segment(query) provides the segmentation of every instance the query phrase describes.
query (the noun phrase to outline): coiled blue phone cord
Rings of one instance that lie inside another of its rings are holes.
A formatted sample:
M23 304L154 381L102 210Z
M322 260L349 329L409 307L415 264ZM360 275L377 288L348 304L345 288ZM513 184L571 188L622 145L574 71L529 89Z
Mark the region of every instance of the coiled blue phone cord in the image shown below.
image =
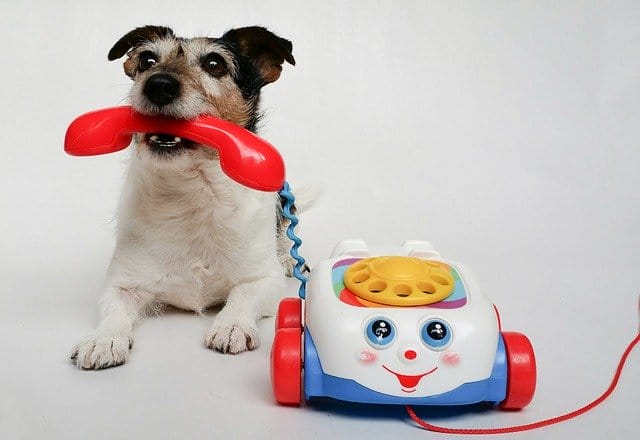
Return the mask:
M286 231L287 237L293 242L290 253L296 262L293 269L293 276L300 281L300 285L298 293L299 297L305 299L307 277L303 273L303 269L305 265L305 259L299 255L298 250L302 243L302 241L295 233L295 228L299 221L296 215L291 211L296 199L290 189L289 183L285 181L283 187L278 193L284 200L283 213L284 217L290 221L290 223Z

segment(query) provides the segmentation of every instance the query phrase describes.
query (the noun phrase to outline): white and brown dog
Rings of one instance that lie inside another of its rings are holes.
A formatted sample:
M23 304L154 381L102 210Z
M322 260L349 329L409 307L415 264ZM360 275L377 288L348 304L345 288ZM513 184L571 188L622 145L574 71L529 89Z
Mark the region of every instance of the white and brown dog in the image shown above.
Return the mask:
M217 305L223 305L205 337L205 346L226 353L236 353L256 348L258 344L257 320L274 312L290 262L286 257L287 244L283 241L280 201L277 195L249 189L231 180L220 169L217 152L171 135L159 133L137 135L118 214L117 243L108 273L100 310L100 324L74 348L70 359L81 369L100 369L119 365L127 361L132 345L132 329L138 319L165 304L198 312ZM258 108L261 87L279 79L284 61L293 65L292 43L260 27L250 27L230 30L219 38L178 38L168 27L146 26L133 30L120 39L107 55L110 61L127 55L123 70L134 82L130 95L130 103L139 113L187 119L206 114L222 118L254 131L260 116Z

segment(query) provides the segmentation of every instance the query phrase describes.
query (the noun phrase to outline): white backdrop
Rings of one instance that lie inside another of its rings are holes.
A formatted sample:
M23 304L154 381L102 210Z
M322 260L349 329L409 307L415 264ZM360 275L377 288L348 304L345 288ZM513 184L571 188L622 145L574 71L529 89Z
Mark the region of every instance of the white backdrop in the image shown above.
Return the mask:
M533 404L522 413L434 412L432 419L451 426L502 426L556 415L596 396L606 386L620 352L637 331L640 252L640 81L640 6L639 2L564 1L494 2L372 1L277 2L264 0L228 2L199 1L3 2L0 8L2 134L5 140L0 161L0 230L2 241L0 260L0 438L195 438L350 437L372 433L378 436L430 436L407 423L402 409L348 409L338 406L285 409L273 405L268 378L268 356L273 320L261 322L262 347L257 352L231 357L204 350L201 342L209 319L179 312L140 324L129 365L102 372L81 372L66 363L71 345L95 324L95 303L114 242L113 217L128 152L90 158L72 158L61 153L65 126L81 112L123 103L130 83L119 62L108 63L105 55L114 42L131 28L146 24L170 25L180 35L220 35L230 27L260 24L293 41L297 66L286 66L280 80L263 91L263 107L268 112L260 133L283 152L292 186L310 184L322 190L321 200L302 218L303 254L313 263L325 258L338 240L355 236L380 244L396 244L407 238L430 239L444 255L472 266L482 286L501 309L505 327L526 333L535 344L539 367L539 389ZM640 434L640 354L634 353L614 398L589 416L521 438L631 438Z

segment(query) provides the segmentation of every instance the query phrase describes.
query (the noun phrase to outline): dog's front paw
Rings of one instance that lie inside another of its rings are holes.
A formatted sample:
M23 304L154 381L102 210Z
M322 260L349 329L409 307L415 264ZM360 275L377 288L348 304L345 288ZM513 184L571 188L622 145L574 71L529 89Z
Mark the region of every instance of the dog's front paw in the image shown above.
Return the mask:
M213 324L206 335L205 342L207 347L221 352L234 354L257 348L259 344L258 333L256 323L250 320L229 320L222 318L216 318Z
M85 369L102 369L117 366L125 363L128 357L133 341L130 335L126 334L108 334L92 333L73 348L71 356L71 361L80 368Z

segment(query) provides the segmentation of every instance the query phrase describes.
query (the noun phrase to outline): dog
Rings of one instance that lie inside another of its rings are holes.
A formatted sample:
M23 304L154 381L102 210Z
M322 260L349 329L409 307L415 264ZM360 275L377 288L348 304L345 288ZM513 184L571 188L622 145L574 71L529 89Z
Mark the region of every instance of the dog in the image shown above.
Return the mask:
M117 214L117 240L100 305L100 324L72 349L72 363L83 369L101 369L121 365L128 359L133 343L133 326L139 319L167 305L200 313L213 306L222 306L205 337L205 346L220 352L235 354L258 347L257 319L273 314L284 287L286 274L291 271L283 229L286 225L278 195L249 189L228 178L221 170L217 151L168 134L150 133L135 135L133 152ZM259 105L261 88L279 79L285 62L295 66L291 42L257 26L232 29L219 38L178 38L170 27L145 26L134 29L118 40L107 55L112 62L126 55L123 72L134 81L129 96L132 107L139 113L187 119L206 114L227 120L255 132L261 116Z

